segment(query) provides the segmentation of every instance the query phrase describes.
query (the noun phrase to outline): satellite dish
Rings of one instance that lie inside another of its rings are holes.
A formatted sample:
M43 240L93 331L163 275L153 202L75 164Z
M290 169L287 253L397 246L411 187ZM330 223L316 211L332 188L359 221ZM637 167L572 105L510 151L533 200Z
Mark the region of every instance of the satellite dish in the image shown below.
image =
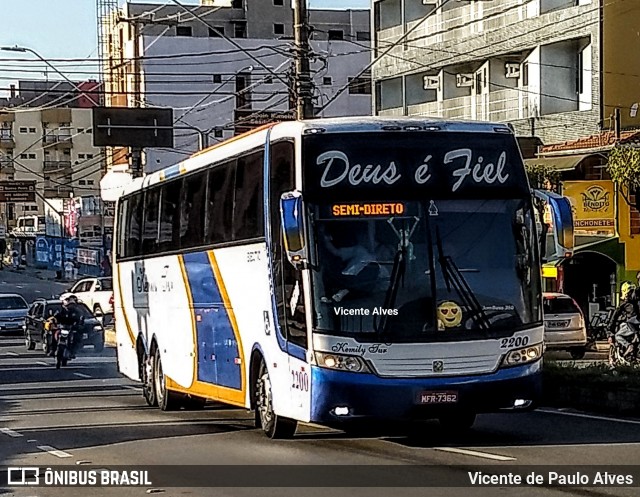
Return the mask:
M635 102L631 107L630 112L630 116L631 118L635 118L637 115L638 110L639 106L639 103Z

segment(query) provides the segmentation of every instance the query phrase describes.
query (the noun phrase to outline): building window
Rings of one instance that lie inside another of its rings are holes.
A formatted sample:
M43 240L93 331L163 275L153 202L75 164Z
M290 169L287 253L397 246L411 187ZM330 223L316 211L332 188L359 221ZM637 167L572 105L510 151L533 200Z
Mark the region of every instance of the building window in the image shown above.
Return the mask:
M273 5L276 6L283 6L284 4L284 0L273 0Z
M246 38L246 24L243 22L236 22L234 25L234 37L237 38Z
M212 28L208 28L208 36L211 37L224 37L224 27L222 26L215 26Z
M349 89L349 94L369 95L372 93L371 84L371 77L361 76L363 77L351 78L348 79Z
M87 185L94 185L94 180L87 180Z
M87 128L86 130L85 128L85 133L90 134L92 134L92 128Z
M85 154L78 154L78 158L81 159L85 159Z
M273 78L272 76L265 76L264 81L263 79L263 84L272 84L274 83Z
M28 157L29 156L25 153L23 153L19 155L20 159L27 159Z
M87 159L92 159L94 156L94 154L86 154Z
M215 129L214 132L214 137L217 138L223 138L223 130L221 129Z
M359 41L370 41L371 39L370 32L366 31L357 31L356 34L356 40Z
M20 159L32 159L30 160L36 159L36 155L35 153L31 153L27 154L28 153L23 153L21 154L20 155Z
M36 133L36 128L34 127L30 127L29 129L29 133Z
M84 129L82 128L77 128L77 132L78 134L82 134L84 131Z
M583 75L584 71L584 51L582 51L577 54L576 73L576 90L578 94L582 94L584 91L584 79Z
M235 9L242 9L243 7L243 0L232 0L231 7Z
M323 85L326 86L331 86L332 84L332 77L328 76L324 77L323 78Z
M529 82L529 70L528 72L529 67L527 62L525 62L522 66L522 85L524 86L528 86Z
M217 83L222 83L222 75L220 74L215 74L212 77L213 84L214 83L219 84Z
M344 38L344 34L342 30L329 30L328 33L328 40L343 40Z
M86 185L86 180L80 180L78 181L79 185Z
M28 128L26 127L20 127L19 129L19 133L26 133L28 132Z
M177 26L176 29L176 36L180 36L191 37L192 35L192 27L190 26Z
M273 28L275 36L276 35L284 35L285 31L285 27L284 24L276 23Z

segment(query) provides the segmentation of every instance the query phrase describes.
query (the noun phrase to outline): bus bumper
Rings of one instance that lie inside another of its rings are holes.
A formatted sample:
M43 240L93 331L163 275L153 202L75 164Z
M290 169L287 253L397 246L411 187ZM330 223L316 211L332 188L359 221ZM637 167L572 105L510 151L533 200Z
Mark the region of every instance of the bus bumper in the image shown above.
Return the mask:
M404 378L382 378L372 374L343 372L312 366L311 421L323 424L333 424L361 418L407 420L415 420L435 418L454 411L495 412L504 409L519 409L530 408L536 405L541 395L541 360L531 364L502 369L490 374L458 377ZM423 404L424 393L456 392L458 401L448 404Z

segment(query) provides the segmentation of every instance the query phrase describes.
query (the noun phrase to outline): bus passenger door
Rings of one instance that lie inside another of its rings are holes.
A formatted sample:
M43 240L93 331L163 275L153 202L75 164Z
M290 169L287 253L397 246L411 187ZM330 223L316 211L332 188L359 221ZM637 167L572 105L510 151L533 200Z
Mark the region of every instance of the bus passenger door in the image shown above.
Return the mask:
M291 265L281 251L279 263L281 270L280 278L276 279L276 293L279 325L286 339L286 346L288 357L288 382L290 393L291 405L287 406L288 415L303 420L308 420L310 415L310 368L306 359L307 351L307 332L302 273Z

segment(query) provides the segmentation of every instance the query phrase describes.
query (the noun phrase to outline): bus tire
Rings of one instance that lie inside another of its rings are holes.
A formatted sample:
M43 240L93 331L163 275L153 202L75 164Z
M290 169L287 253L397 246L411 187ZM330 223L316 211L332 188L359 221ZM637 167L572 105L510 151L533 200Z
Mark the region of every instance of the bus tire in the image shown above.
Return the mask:
M475 424L476 414L470 411L461 411L459 412L453 412L439 418L440 425L448 432L458 432L468 430Z
M166 388L166 379L163 372L159 348L156 349L154 359L154 384L158 405L162 411L171 411L179 409L181 404L181 395Z
M285 439L292 438L296 430L297 422L291 419L276 415L273 410L271 383L267 368L263 360L260 367L255 390L256 394L255 405L256 426L261 428L270 439Z
M158 407L158 401L155 387L154 376L155 355L149 358L145 353L141 359L140 371L140 375L142 382L142 386L143 396L148 406L153 407Z

